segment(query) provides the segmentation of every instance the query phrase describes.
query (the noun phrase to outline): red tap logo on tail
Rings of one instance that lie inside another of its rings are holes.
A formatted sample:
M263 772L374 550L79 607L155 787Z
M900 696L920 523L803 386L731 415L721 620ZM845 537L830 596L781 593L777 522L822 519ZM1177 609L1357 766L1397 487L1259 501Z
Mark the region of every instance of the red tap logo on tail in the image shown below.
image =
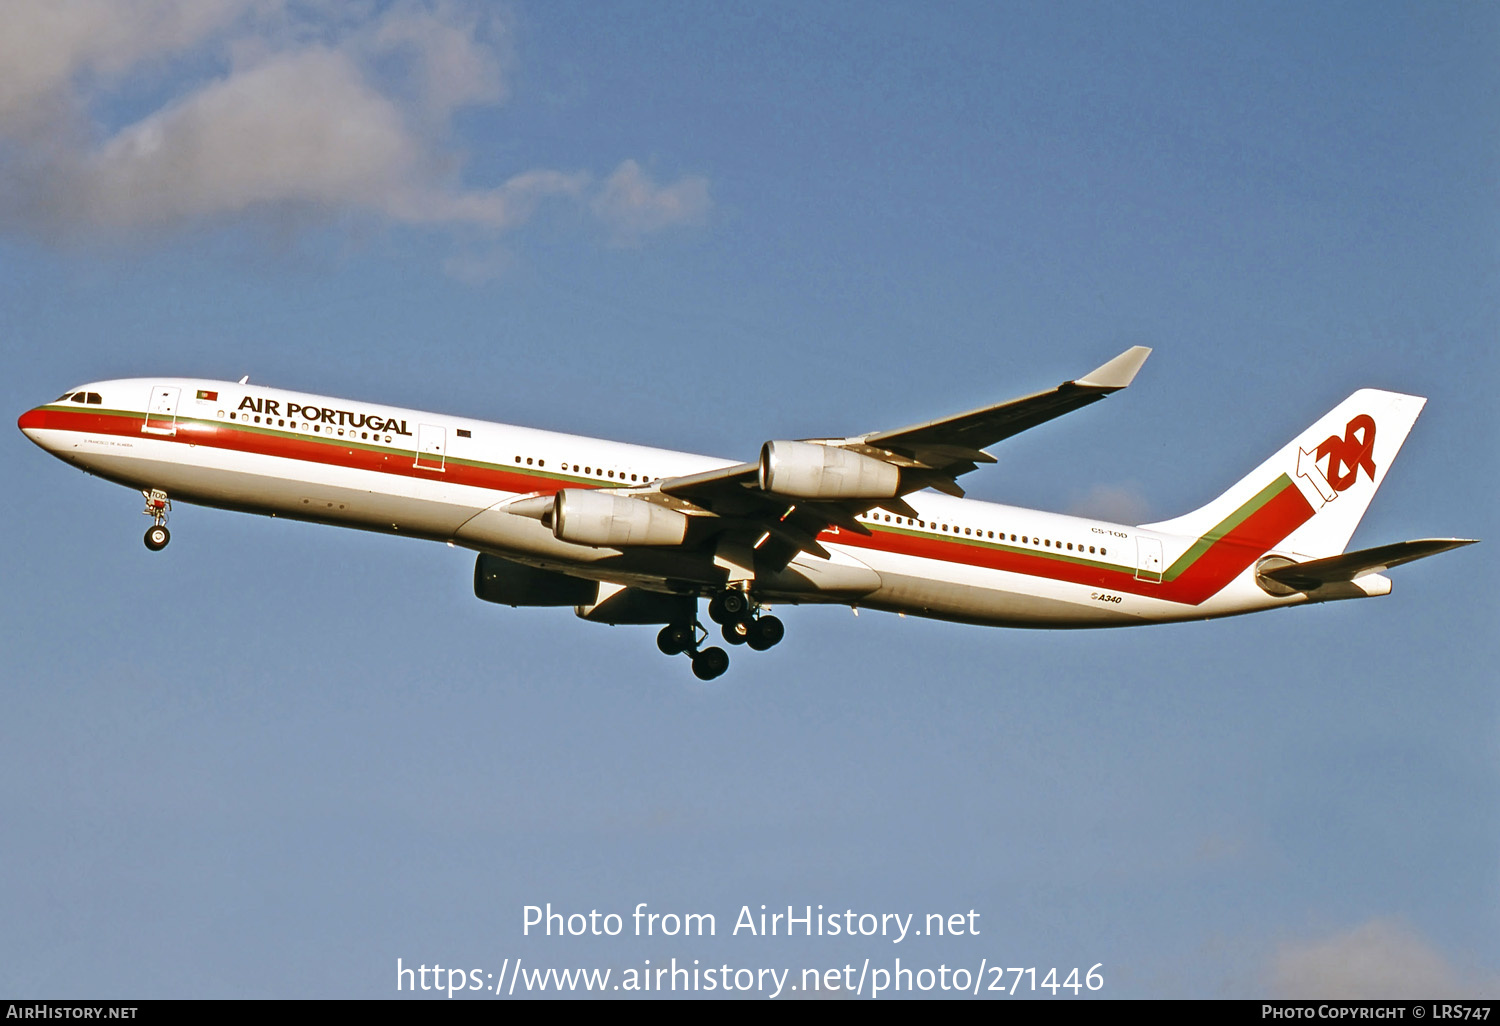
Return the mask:
M1376 428L1374 419L1368 414L1361 414L1348 421L1343 438L1332 434L1312 451L1299 448L1297 475L1309 479L1325 502L1332 500L1356 482L1360 469L1365 470L1373 482L1376 472L1373 450ZM1327 456L1327 467L1320 467L1318 463Z

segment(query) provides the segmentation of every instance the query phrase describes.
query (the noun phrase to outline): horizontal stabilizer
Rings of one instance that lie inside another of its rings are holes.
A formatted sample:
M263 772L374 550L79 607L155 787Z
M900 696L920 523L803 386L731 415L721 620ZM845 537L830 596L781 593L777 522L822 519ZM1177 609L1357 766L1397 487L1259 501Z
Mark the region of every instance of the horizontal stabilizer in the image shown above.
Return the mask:
M1324 585L1351 581L1366 574L1382 572L1396 566L1445 551L1475 543L1474 539L1421 539L1390 544L1346 553L1326 558L1261 570L1260 576L1299 591L1312 591Z

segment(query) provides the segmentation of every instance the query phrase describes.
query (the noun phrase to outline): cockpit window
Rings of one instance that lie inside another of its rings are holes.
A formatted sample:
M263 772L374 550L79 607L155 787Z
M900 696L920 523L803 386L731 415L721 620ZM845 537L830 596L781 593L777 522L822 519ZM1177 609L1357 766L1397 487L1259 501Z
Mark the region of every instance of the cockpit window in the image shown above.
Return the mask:
M102 397L99 393L93 392L88 392L86 395L86 403L91 404L102 404Z

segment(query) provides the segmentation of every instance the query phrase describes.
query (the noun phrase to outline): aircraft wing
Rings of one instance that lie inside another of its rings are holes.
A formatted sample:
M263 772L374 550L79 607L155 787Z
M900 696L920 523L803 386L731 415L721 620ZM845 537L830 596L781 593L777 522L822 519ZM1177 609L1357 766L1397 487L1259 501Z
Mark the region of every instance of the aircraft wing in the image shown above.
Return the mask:
M836 443L872 455L882 452L899 456L950 479L975 468L976 464L996 462L983 449L1032 427L1093 403L1129 385L1152 350L1136 345L1081 378L1060 384L1057 388L932 421L888 431L875 432Z
M636 497L683 509L700 508L724 520L722 531L740 534L759 551L770 543L783 564L800 550L827 557L816 536L831 525L863 534L870 532L855 518L876 506L911 518L917 514L900 496L929 487L960 497L965 493L954 479L984 463L996 462L983 448L1098 400L1129 385L1151 351L1139 345L1124 352L1088 374L1050 390L920 424L841 439L807 440L846 450L893 465L901 470L897 497L880 499L813 500L791 499L761 489L758 463L746 463L698 474L661 480L649 489L632 492Z
M1262 576L1299 591L1312 591L1326 584L1348 582L1367 574L1382 572L1396 566L1445 551L1475 543L1473 539L1420 539L1385 545L1261 571Z

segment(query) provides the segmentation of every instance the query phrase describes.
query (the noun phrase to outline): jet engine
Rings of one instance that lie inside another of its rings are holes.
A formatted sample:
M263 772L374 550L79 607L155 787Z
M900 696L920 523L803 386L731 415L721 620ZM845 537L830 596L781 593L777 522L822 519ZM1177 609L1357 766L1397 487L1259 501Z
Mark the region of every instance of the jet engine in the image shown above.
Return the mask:
M669 546L682 544L687 533L688 516L675 510L631 497L615 495L603 490L564 489L556 493L552 514L553 533L559 540L584 545L619 547L626 546Z
M541 569L482 553L477 557L474 575L474 590L477 597L485 601L512 606L569 606L590 605L597 601L599 587L596 582Z
M900 484L900 469L890 464L855 452L830 446L796 441L770 441L762 447L759 465L759 485L765 491L782 496L811 499L828 499L888 498L897 496Z

